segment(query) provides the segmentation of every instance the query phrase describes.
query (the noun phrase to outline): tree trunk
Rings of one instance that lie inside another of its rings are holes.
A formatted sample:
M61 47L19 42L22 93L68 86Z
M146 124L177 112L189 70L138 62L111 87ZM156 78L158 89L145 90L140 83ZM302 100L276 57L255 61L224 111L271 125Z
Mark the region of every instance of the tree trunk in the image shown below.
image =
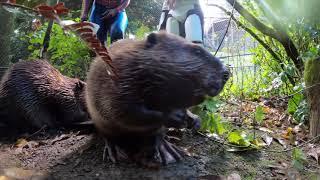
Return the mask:
M10 63L10 37L13 30L13 15L4 9L2 8L4 7L0 6L0 50L0 76L1 78L3 74L5 70L6 70Z
M310 126L310 135L314 137L318 135L320 135L320 87L320 57L317 58L308 60L305 64L305 68L304 77L306 86L306 90L308 105L310 109L310 114L309 118Z

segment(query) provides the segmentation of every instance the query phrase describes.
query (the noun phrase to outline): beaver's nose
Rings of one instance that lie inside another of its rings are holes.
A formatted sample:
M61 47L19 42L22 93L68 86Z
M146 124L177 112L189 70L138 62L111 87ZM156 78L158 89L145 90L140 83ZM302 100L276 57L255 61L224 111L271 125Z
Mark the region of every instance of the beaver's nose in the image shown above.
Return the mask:
M225 84L230 77L230 72L227 68L225 71L224 69L223 76L223 81Z

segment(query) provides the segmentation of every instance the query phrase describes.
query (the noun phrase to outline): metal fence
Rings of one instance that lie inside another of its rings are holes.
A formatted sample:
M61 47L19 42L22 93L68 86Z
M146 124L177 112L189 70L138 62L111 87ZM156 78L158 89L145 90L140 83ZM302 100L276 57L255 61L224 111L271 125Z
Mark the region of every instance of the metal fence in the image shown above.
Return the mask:
M214 3L219 2L214 0L206 0L203 6L204 6L205 20L204 19L205 25L204 42L205 46L209 51L216 52L221 43L220 49L218 51L217 56L226 64L230 67L232 74L232 86L238 86L232 88L238 88L240 92L244 87L244 82L246 82L248 86L257 86L257 80L261 73L260 68L252 63L252 58L256 55L250 51L258 45L257 41L250 36L241 28L239 28L233 20L231 20L228 31L226 32L230 17L218 8L211 5ZM229 4L225 3L221 3L218 5L226 7L227 10L232 8ZM234 17L239 17L239 14L235 11ZM223 38L225 34L225 38Z

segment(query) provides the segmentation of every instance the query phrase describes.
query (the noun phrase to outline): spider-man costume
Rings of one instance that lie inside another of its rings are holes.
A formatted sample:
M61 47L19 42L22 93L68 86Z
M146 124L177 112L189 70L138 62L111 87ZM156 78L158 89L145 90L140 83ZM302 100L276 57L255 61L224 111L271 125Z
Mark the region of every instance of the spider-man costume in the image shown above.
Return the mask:
M110 32L111 42L124 38L125 31L127 27L128 23L128 19L126 14L125 9L129 4L131 0L82 0L82 11L81 20L85 22L88 18L88 13L91 7L91 11L89 21L98 24L100 27L97 33L97 36L103 45L106 40L108 32ZM114 15L108 16L109 12L111 15L113 11Z

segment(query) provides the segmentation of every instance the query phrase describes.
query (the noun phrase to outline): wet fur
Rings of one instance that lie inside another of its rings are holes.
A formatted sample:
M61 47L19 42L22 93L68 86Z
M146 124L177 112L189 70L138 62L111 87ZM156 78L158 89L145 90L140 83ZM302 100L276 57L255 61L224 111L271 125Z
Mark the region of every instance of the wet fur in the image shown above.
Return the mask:
M206 95L213 96L217 95L223 87L224 83L223 76L225 69L221 62L199 46L188 42L179 37L161 32L161 33L149 35L147 39L142 41L126 40L122 40L113 44L109 51L109 55L113 61L112 63L118 74L118 79L112 80L107 71L107 66L105 62L98 58L92 63L88 74L86 96L89 111L93 121L100 132L108 137L120 137L124 139L135 139L132 137L138 137L148 136L152 138L154 134L160 134L163 132L165 121L167 121L171 113L177 110L185 109L191 106L197 105L203 101ZM213 91L211 87L215 87L218 90ZM138 138L133 143L137 143Z
M80 80L64 76L56 69L45 60L37 60L35 61L23 61L16 63L9 68L2 78L0 88L0 120L2 123L15 128L24 130L38 128L45 126L51 127L66 126L73 123L87 121L88 119L88 115L85 102L84 93L86 84Z

